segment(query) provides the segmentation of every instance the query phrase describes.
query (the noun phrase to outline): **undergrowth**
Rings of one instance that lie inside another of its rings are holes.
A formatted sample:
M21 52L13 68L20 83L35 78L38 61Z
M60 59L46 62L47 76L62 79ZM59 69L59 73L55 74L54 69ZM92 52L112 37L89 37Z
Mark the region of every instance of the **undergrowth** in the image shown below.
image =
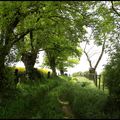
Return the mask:
M63 101L68 101L73 113L75 117L75 118L88 119L97 119L114 118L118 118L119 114L119 112L113 115L110 114L112 113L105 113L105 110L106 104L108 100L108 94L97 88L96 87L93 82L83 77L84 78L79 78L63 76L53 78L35 81L27 81L26 83L22 82L21 82L17 84L17 88L12 91L8 90L1 98L4 98L0 100L0 118L9 119L19 119L17 118L26 119L31 118L36 119L34 118L43 119L63 119L64 117L64 113L62 110L62 105L58 102L58 98L59 99Z

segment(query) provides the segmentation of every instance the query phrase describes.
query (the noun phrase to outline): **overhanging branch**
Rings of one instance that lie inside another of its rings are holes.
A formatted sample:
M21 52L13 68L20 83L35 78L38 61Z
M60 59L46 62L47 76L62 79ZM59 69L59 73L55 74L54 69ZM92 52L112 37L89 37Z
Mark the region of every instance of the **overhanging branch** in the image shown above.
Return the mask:
M120 12L119 14L118 12L114 7L113 1L111 1L113 11L119 16L120 16Z
M21 35L16 35L14 41L13 39L12 45L13 45L21 39L31 31L35 30L33 28L29 28L31 29L28 29L20 34Z

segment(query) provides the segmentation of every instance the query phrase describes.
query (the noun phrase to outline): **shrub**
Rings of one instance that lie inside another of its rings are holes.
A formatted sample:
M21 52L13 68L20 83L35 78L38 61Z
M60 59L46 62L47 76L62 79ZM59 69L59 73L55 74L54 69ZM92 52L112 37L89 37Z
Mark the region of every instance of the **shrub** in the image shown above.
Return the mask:
M5 74L6 74L4 82L5 83L5 87L3 88L10 89L15 89L16 86L14 82L15 77L14 74L14 68L10 67L7 67L6 65L5 70Z
M47 115L48 118L58 118L62 115L59 114L60 110L60 108L56 98L56 94L55 92L57 92L56 90L53 92L49 94L48 92L52 91L50 90L58 86L60 84L58 84L60 79L49 79L49 80L43 83L39 82L36 82L28 81L28 83L18 83L17 88L16 90L12 91L6 91L6 95L4 95L4 100L1 106L0 107L0 118L9 119L15 119L22 118L20 119L27 118L39 118L39 119L44 117L45 119L46 112L48 112ZM47 97L44 99L45 95ZM16 91L16 95L15 93ZM55 98L53 98L54 96ZM55 112L54 110L55 108ZM48 94L50 95L47 95Z
M105 67L105 69L103 73L103 78L106 86L108 87L109 91L110 99L112 99L111 102L115 104L112 105L117 107L115 108L120 110L120 50L119 50L115 53L113 53L115 54L111 56L111 60L110 61Z
M102 114L103 114L102 111L103 111L106 100L106 99L105 95L101 93L98 91L90 89L82 88L78 87L80 88L76 88L74 92L74 100L72 104L73 109L78 118L84 118L88 119L89 118L93 119L97 118L101 118L103 117Z

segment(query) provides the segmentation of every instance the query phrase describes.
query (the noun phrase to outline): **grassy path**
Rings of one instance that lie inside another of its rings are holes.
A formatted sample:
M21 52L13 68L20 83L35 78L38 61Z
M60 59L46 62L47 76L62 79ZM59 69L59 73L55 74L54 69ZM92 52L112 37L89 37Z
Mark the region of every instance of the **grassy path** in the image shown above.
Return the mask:
M106 101L106 96L103 92L99 90L94 86L93 82L86 80L88 79L82 78L73 78L65 77L66 76L47 80L45 83L37 83L29 85L30 84L20 84L19 89L21 91L19 95L17 95L14 99L9 97L9 101L5 106L1 107L0 112L0 118L9 119L7 118L14 119L62 119L66 119L85 118L89 118L93 119L98 118L103 118L107 117L105 116L103 111L104 105Z
M69 102L70 101L62 101L64 100L61 101L58 97L58 102L60 103L62 107L62 111L64 112L64 119L75 119L75 118L70 105Z

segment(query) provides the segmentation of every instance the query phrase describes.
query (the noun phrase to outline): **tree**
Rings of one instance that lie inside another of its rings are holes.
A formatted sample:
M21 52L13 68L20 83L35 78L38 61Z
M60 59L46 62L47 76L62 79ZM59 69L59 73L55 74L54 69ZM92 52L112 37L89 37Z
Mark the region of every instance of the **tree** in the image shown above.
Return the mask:
M95 65L93 66L92 60L91 60L94 55L98 54L98 52L94 51L94 53L92 49L92 47L93 49L95 45L91 47L88 51L86 49L88 44L89 45L91 44L86 41L85 45L84 50L83 50L86 56L89 63L90 69L94 70L93 71L93 73L95 73L99 63L104 53L105 47L106 39L104 39L102 45L100 46L102 46L99 56L96 61ZM92 55L90 55L90 51L92 51L93 52ZM91 39L91 41L92 41L92 40Z
M70 2L57 3L59 2L48 2L50 3L44 2L44 6L42 12L38 14L40 15L38 16L42 16L42 19L39 20L39 26L43 27L42 28L42 29L35 33L34 31L33 34L34 32L33 36L36 36L34 35L38 36L39 32L40 34L41 35L45 37L43 37L39 36L39 38L37 37L36 38L34 37L34 41L32 40L30 40L30 43L34 42L35 43L39 43L41 44L30 44L28 44L34 46L29 48L34 48L36 49L36 45L38 46L39 45L41 47L38 47L44 49L42 50L47 50L50 48L51 50L51 43L56 43L57 40L57 44L60 44L61 41L65 40L65 36L67 37L68 44L70 42L68 41L78 42L78 37L80 38L84 32L82 26L87 23L83 23L82 20L83 19L81 14L83 10L82 10L85 6L84 3L82 6L81 2L76 10L76 6L77 4L72 2L68 3ZM24 58L26 57L30 55L31 57L34 56L32 52L30 52L32 50L29 50L29 52L26 51L23 51L24 57L21 58ZM34 57L34 64L30 67L34 66L36 57ZM85 17L84 19L88 17L85 13L84 17ZM79 9L80 5L82 9L81 10L79 10ZM24 27L26 26L24 25L22 26L21 24L21 28ZM45 40L47 43L47 45L45 45ZM27 61L24 59L24 63L26 61L27 64ZM53 50L54 46L54 44L52 47ZM32 19L33 19L34 18L34 14ZM35 40L35 39L39 39L39 40ZM37 50L38 52L39 50L37 48ZM23 23L25 24L27 22ZM54 37L54 38L52 37L53 35ZM50 57L49 57L49 58L53 59ZM62 39L64 40L59 40ZM30 64L30 59L29 62ZM79 21L80 19L80 23ZM42 31L42 35L41 33ZM22 46L23 48L23 45Z
M23 28L20 32L19 28L23 21L28 20L28 16L37 12L38 11L39 11L41 4L37 2L31 2L33 3L27 2L1 2L0 5L1 20L0 21L0 33L1 31L0 37L1 35L0 44L0 57L1 55L0 62L0 88L4 88L6 85L4 83L5 79L6 81L5 72L5 66L6 56L8 56L10 51L14 44L21 40L21 38L22 38L30 32L36 29L37 28L36 25L38 21L35 18L35 23L30 26L23 27ZM28 23L29 25L29 22Z
M119 102L120 98L120 93L119 95L120 91L120 73L119 75L120 67L120 49L117 44L116 49L115 48L113 52L112 50L112 53L110 57L109 61L105 67L104 71L103 72L103 79L106 87L108 88L109 92L109 101L108 101L112 107L114 106L116 110L118 109L119 111L120 105L120 100ZM119 42L118 44L120 45Z
M68 2L63 2L63 3L58 5L56 15L55 13L51 13L51 17L50 15L49 17L51 21L49 23L49 20L45 20L47 24L48 28L43 31L46 31L45 34L47 41L49 41L46 46L43 47L43 50L45 50L47 54L49 60L49 64L53 70L55 72L52 72L56 75L55 69L56 63L55 59L58 58L55 56L60 56L57 54L61 54L58 52L62 51L67 48L68 49L74 50L80 40L81 37L84 33L84 29L82 28L85 23L82 22L82 15L79 13L83 13L79 10L79 8L76 9L75 5L73 2L67 3ZM80 4L79 3L79 7L81 6L82 8L85 6ZM86 16L84 15L85 18L84 19L88 17L86 14ZM74 49L71 47L67 47L69 46L73 46L74 48ZM65 43L66 45L67 46L63 47ZM51 7L54 8L54 7L55 6ZM71 11L70 9L71 7ZM80 23L79 21L80 19Z
M57 67L57 68L60 72L61 75L64 75L64 72L67 72L67 68L70 67L75 67L73 66L79 63L79 59L68 57L68 59L66 60L62 59L58 60Z
M83 52L84 51L85 54L89 63L90 67L90 73L91 71L94 75L96 72L97 66L98 66L101 59L105 50L105 49L108 45L108 41L110 41L111 37L114 33L113 30L114 32L115 25L112 23L114 23L114 19L111 13L111 10L109 8L109 2L100 2L96 3L94 8L93 9L91 13L92 19L92 23L91 23L87 26L84 27L91 28L91 35L85 35L83 41L87 41L86 42ZM91 59L91 57L95 55L96 52L92 53L94 54L90 56L90 50L89 48L88 53L86 49L88 44L92 44L91 43L92 40L94 44L94 46L102 46L101 51L101 52L96 60L94 67Z
M120 17L120 13L118 12L119 10L119 4L120 4L118 0L117 2L115 1L116 2L114 6L114 2L112 1L111 0L112 9L115 13L116 14Z
M120 36L119 34L120 28L120 22L119 20L120 16L118 10L119 12L119 6L120 2L118 1L114 1L109 2L111 3L111 10L112 16L114 19L114 23L115 27L108 44L107 51L109 56L109 60L103 72L103 76L105 84L109 91L109 99L113 102L109 104L111 104L116 108L114 109L118 109L119 111L120 105L120 94L119 96L120 88L120 79L119 81L120 77L120 73L119 75L120 67L120 47L119 49L120 43L120 38L119 40Z
M40 43L38 47L37 43L38 45L38 40L35 39L35 35L36 31L32 32L29 32L31 33L27 35L23 38L24 40L17 43L16 46L17 44L18 54L17 52L18 60L19 60L21 59L25 66L26 70L26 72L31 80L35 79L34 78L34 75L31 73L34 73L34 65L36 61L37 56L40 48L41 48L41 47Z

